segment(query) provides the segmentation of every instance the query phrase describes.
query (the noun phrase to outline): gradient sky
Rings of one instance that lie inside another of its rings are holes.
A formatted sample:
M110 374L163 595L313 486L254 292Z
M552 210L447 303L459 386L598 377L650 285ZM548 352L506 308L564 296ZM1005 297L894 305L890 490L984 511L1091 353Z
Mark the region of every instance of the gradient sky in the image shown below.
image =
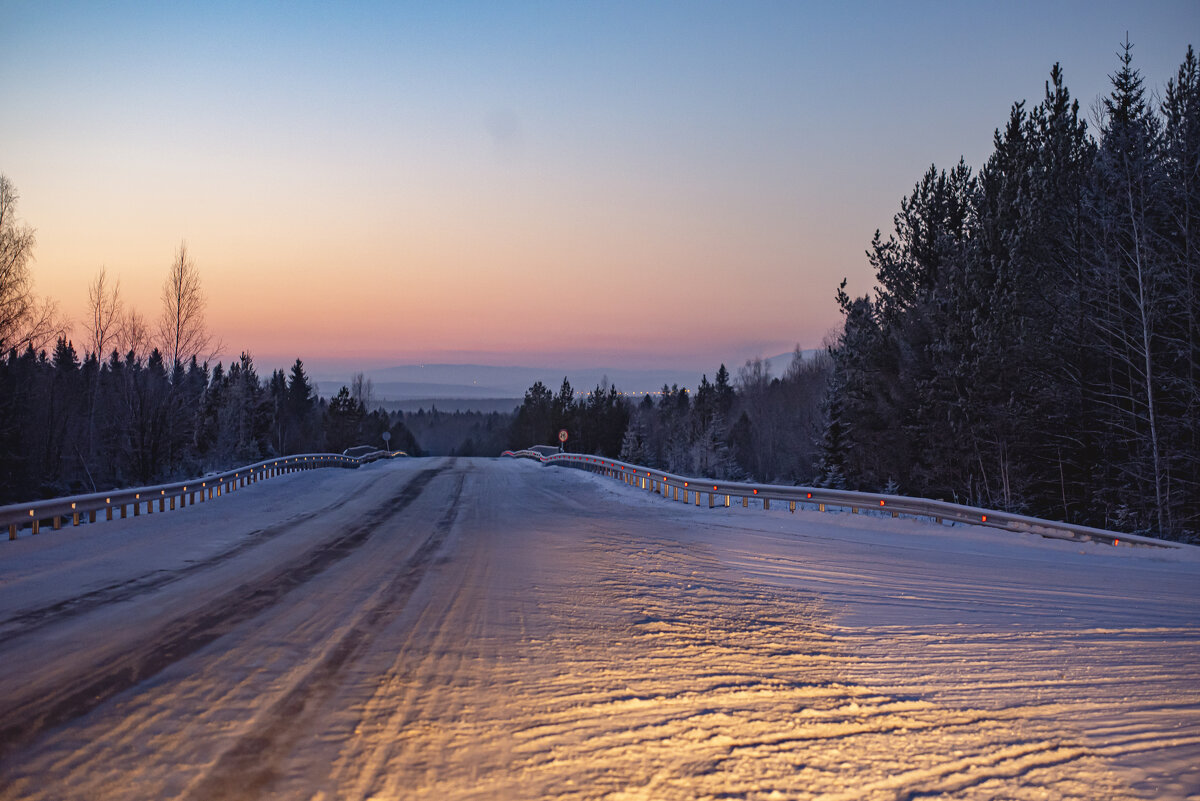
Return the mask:
M180 240L186 240L209 294L209 325L225 344L224 359L248 349L266 371L302 356L309 365L347 359L365 368L407 361L702 368L818 344L841 321L832 296L844 275L857 295L873 284L863 251L930 163L982 165L1013 100L1039 101L1050 65L1062 62L1068 86L1086 109L1106 90L1127 30L1147 84L1160 91L1200 35L1200 3L734 3L64 3L0 2L0 168L21 192L20 215L37 230L35 285L77 320L84 316L88 283L102 265L120 279L124 302L155 318L161 284Z

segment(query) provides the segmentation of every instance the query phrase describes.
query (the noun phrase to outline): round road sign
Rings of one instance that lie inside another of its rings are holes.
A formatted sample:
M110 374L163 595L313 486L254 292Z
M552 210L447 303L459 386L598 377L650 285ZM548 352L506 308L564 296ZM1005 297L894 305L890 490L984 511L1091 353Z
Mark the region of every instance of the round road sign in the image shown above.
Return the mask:
M563 429L558 432L558 437L559 441L565 443L568 439L568 431L565 429Z

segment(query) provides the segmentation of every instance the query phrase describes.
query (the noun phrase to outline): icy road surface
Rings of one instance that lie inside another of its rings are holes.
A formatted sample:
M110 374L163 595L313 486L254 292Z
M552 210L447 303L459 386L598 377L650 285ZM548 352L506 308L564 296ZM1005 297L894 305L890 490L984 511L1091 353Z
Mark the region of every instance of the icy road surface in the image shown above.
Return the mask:
M460 799L464 798L1035 799L1197 798L1200 793L1200 561L1196 552L1104 547L927 523L838 514L687 507L591 474L515 460L411 460L280 477L186 510L52 532L0 544L0 799Z

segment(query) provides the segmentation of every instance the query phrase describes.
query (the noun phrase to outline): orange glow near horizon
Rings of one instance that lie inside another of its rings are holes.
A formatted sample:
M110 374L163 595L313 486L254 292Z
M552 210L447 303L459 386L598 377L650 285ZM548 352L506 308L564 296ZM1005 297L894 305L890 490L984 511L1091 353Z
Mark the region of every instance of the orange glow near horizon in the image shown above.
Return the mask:
M629 209L611 232L572 230L567 212L533 208L525 232L515 232L486 217L464 223L473 236L465 240L434 216L393 230L350 219L326 220L330 230L342 231L349 244L317 228L319 209L291 209L292 217L259 215L257 236L231 234L242 211L237 208L195 227L185 241L206 287L208 327L224 345L223 361L244 350L278 359L368 358L424 361L455 360L455 354L489 352L498 363L520 363L575 351L588 360L619 363L628 358L692 362L710 369L718 362L782 352L798 344L814 348L836 320L828 286L811 292L804 269L781 269L793 257L782 244L742 251L732 234L715 229L667 240L639 237L637 217L651 214L647 209ZM121 284L122 302L152 323L159 313L161 282L179 241L163 236L148 241L102 234L120 223L101 214L94 236L62 237L58 228L39 226L35 270L38 291L57 299L68 318L86 321L86 287L102 263ZM22 196L22 216L32 224L41 210L37 190ZM83 325L72 332L80 344L87 340ZM638 249L623 243L641 239Z

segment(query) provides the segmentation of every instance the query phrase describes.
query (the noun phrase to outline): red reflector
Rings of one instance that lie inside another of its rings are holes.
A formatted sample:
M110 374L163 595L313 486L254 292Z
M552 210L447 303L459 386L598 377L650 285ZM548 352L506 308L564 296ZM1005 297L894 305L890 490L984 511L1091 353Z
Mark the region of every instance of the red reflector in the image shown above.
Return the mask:
M1114 543L1113 541L1114 546L1118 545L1119 543L1119 539L1114 539Z
M753 492L753 494L757 495L758 492L757 489L754 489Z
M808 493L807 494L807 498L810 499L812 498L812 493L810 492Z
M983 523L984 522L987 522L987 516L985 515L983 515L981 519Z
M716 491L718 490L718 487L715 485L714 484L713 490Z
M880 500L880 507L885 506L885 502L884 500Z

